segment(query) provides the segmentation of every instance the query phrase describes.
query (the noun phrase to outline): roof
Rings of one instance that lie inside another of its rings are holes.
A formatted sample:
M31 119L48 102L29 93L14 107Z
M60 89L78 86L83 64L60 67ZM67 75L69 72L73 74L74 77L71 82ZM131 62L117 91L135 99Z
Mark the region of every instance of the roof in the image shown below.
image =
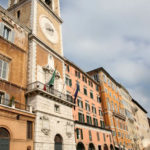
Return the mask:
M134 103L141 109L146 113L148 112L136 101L137 100L132 99L133 103Z
M88 73L84 72L81 68L76 65L71 61L69 60L65 57L65 62L71 65L77 69L81 72L92 81L96 84L99 85L99 83L92 78Z
M101 71L105 73L112 81L120 87L122 87L120 83L119 83L106 71L103 67L99 67L99 68L89 71L86 73L90 74L94 72L98 72L97 73Z
M31 32L31 30L26 26L20 23L19 20L18 20L13 16L12 16L10 12L9 12L0 5L0 13L3 13L4 15L5 17L5 15L9 18L15 23L22 28L28 32Z

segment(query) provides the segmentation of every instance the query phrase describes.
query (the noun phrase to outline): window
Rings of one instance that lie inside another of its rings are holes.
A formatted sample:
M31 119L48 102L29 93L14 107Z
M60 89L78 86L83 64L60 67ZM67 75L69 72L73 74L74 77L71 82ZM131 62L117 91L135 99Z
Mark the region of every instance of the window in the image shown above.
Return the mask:
M32 122L31 121L27 121L27 139L32 139L32 131L33 133L32 128Z
M93 118L93 122L94 126L98 126L98 122L96 118Z
M76 133L77 139L81 139L79 138L83 139L83 133L82 129L76 128Z
M78 106L81 108L83 108L83 103L81 99L78 99Z
M98 133L97 131L97 140L100 141L99 131Z
M11 32L11 29L6 26L4 26L3 35L4 38L8 40L9 40Z
M60 112L60 106L59 105L55 105L54 108L55 113L56 112Z
M92 111L95 115L96 114L96 110L95 106L92 106Z
M87 116L87 124L88 124L92 125L92 121L91 117L87 115L86 118Z
M17 18L20 19L20 10L18 10L17 13Z
M52 8L52 0L45 0L45 3Z
M96 87L96 91L99 91L99 88L97 84Z
M80 132L81 130L81 139L83 139L83 132L81 128Z
M94 98L93 93L94 92L90 91L90 98L93 99Z
M0 92L0 104L2 104L4 100L4 93L2 92Z
M103 73L103 80L106 84L106 77Z
M78 115L79 122L85 123L83 122L85 122L84 118L84 114L83 114L79 112Z
M103 132L103 137L104 141L106 141L105 134Z
M110 143L112 142L111 135L109 135Z
M0 78L5 79L9 78L8 77L8 62L1 60L0 61Z
M84 94L87 95L87 89L88 88L84 87Z
M100 120L100 124L102 128L105 128L105 124L104 121Z
M89 131L89 140L92 141L92 134L90 130Z
M99 110L99 115L102 116L103 116L102 110L100 108Z
M110 107L109 98L107 98L107 105L109 111L110 109Z
M70 68L68 64L65 64L65 70L67 70L67 72L70 72Z
M101 100L100 96L97 96L97 102L100 103L101 103Z
M66 82L65 80L66 84L67 85L71 87L72 85L72 80L68 77L66 77Z
M75 76L79 78L80 80L80 72L75 70Z
M90 106L86 101L85 106L86 109L89 113L90 111Z
M76 130L76 134L78 140L80 137L80 133L78 128Z
M83 74L82 76L82 80L86 83L87 83L87 79Z

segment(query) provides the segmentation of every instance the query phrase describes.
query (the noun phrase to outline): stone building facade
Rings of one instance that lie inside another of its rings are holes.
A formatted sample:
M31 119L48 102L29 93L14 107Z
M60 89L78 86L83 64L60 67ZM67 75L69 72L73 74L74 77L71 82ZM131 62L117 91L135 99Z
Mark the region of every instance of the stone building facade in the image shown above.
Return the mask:
M11 18L10 14L0 6L0 149L5 150L18 150L23 149L21 150L33 149L33 143L34 121L35 117L32 112L32 108L26 104L25 94L26 90L27 76L26 77L27 69L28 45L28 36L29 30L20 24L12 16Z
M140 150L145 148L146 149L150 144L150 130L147 118L147 112L138 102L133 99L132 100L133 103L132 107L134 114L134 120L135 128L137 131L136 135L137 133L137 135L134 140L135 140L136 146L137 144L137 149L139 149Z
M15 17L22 23L28 27L31 31L29 35L29 47L28 70L28 83L26 95L28 104L33 106L33 110L36 116L35 125L34 146L35 150L39 150L60 149L68 150L70 149L75 150L74 125L73 117L72 112L72 108L74 105L73 101L67 97L65 88L64 78L65 80L64 63L62 43L61 27L62 21L60 17L60 11L59 0L15 0L10 0L8 9L11 14ZM49 85L51 78L55 79L53 85Z

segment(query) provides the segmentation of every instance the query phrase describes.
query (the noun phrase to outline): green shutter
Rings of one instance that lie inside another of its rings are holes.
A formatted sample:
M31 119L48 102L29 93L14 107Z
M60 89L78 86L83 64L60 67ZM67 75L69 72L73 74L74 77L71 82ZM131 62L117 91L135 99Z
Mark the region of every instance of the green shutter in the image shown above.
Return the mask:
M81 139L83 139L83 132L81 128Z
M69 83L70 88L72 85L72 80L70 78Z

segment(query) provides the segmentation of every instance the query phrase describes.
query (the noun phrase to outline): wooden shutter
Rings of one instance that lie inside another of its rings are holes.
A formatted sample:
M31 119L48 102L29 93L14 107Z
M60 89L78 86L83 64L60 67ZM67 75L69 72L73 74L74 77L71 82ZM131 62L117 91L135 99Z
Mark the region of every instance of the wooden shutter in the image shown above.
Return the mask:
M4 25L1 21L0 26L0 36L3 36L4 26Z
M10 102L8 101L10 101L10 97L8 93L5 93L5 96L4 105L7 105L8 106Z

